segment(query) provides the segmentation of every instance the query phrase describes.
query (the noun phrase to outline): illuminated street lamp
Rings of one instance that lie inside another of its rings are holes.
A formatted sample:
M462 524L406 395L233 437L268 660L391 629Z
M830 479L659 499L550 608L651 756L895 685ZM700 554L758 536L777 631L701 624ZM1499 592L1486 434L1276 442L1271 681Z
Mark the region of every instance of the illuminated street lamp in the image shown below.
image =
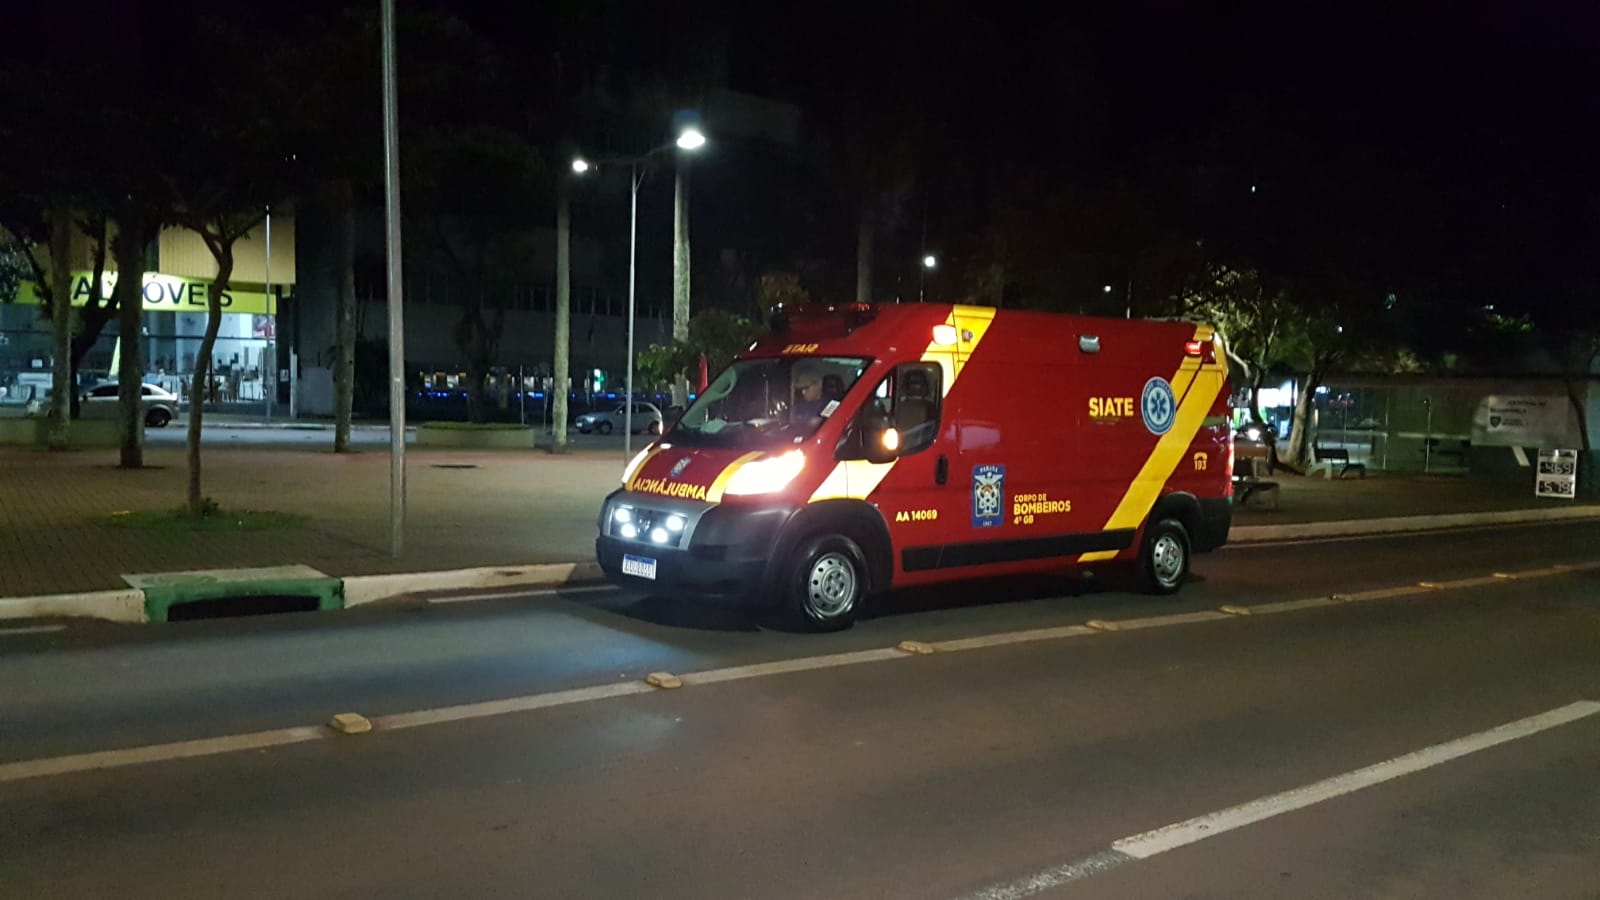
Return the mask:
M932 254L927 254L922 259L922 265L919 271L919 302L925 302L925 288L926 274L937 267L937 258Z
M624 457L631 460L632 414L633 410L636 285L636 260L638 192L648 174L650 163L659 155L675 148L687 152L692 152L706 146L707 137L695 127L685 127L674 141L636 156L608 156L592 161L580 157L573 160L572 168L575 174L584 174L603 165L628 165L630 173L630 225L626 368L625 388L627 395L624 417ZM686 269L687 258L687 214L683 190L681 166L678 173L677 195L679 199L674 219L674 250L675 270L680 259ZM675 271L675 288L680 272ZM687 282L686 271L681 273Z

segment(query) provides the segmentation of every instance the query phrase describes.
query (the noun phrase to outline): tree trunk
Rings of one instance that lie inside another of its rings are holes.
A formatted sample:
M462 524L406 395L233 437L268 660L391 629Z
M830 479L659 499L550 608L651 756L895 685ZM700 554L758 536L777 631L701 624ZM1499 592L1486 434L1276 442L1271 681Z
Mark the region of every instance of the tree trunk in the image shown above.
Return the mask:
M870 200L863 200L859 211L857 257L856 290L856 303L870 303L872 299L872 291L875 244L875 235L873 205Z
M1290 433L1287 460L1290 465L1297 468L1303 468L1311 462L1306 448L1310 430L1310 416L1316 390L1322 379L1321 373L1315 371L1307 374L1304 388L1297 398Z
M49 413L48 446L51 451L68 450L70 443L70 427L75 395L72 358L71 268L69 260L72 223L70 213L65 204L57 203L51 211L50 267L50 309L53 345L52 362L52 395Z
M689 161L680 154L677 163L677 176L675 180L674 211L673 339L676 343L688 341L691 292L690 267L691 260L688 219L689 185ZM680 375L673 383L673 403L677 406L687 405L688 377Z
M81 363L102 334L104 327L117 312L117 296L115 292L109 301L103 297L103 284L106 267L108 228L105 218L100 218L93 226L85 227L86 232L98 227L99 235L95 250L90 292L80 313L80 331L72 340L70 362L71 397L71 417L77 420L81 415L81 406L78 388Z
M485 394L485 385L488 366L484 363L482 353L475 351L469 354L467 363L468 387L468 421L474 423L484 423L487 419L487 406Z
M202 518L207 511L202 489L201 445L203 404L207 391L214 348L220 329L222 313L221 296L228 287L234 265L233 246L230 241L220 241L212 248L218 263L218 273L208 294L208 316L206 329L196 358L191 387L191 395L187 440L187 459L188 477L186 511L191 518Z
M354 221L352 187L348 180L341 180L331 190L335 225L334 271L337 346L334 373L336 390L334 448L335 453L351 452L351 427L355 378L356 327L357 307L354 285Z
M118 275L115 291L118 308L119 336L121 344L118 376L121 443L120 466L126 470L143 467L142 368L140 340L146 236L145 224L137 213L130 212L119 219L115 251Z
M567 178L558 175L557 253L556 266L556 303L552 419L553 448L556 453L563 453L567 450L568 396L566 388L570 367L570 221Z

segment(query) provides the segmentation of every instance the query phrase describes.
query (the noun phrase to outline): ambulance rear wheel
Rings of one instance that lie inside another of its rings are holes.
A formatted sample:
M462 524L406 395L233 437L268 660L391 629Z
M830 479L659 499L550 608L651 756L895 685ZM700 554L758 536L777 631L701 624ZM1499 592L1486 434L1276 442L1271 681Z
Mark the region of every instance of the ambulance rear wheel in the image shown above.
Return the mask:
M1144 592L1163 595L1177 592L1189 575L1192 546L1186 527L1175 519L1164 519L1150 525L1146 530L1139 561L1139 572Z
M864 554L856 543L838 534L813 538L801 545L795 555L789 576L788 597L789 606L807 627L820 631L842 630L852 625L867 590L868 572Z

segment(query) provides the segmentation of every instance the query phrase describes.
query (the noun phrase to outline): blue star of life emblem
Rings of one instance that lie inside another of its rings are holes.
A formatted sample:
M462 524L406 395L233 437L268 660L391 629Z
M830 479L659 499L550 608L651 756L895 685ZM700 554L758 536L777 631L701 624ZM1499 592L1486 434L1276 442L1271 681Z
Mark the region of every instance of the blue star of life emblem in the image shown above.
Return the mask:
M1156 377L1149 380L1144 387L1141 400L1141 409L1143 421L1147 429L1157 435L1165 434L1173 425L1176 408L1176 399L1172 388L1165 378Z

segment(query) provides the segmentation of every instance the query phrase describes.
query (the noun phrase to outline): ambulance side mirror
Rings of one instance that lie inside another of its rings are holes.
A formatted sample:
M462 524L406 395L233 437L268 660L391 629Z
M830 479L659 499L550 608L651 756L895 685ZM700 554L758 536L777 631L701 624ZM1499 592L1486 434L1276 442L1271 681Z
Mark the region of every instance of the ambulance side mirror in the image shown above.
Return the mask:
M901 437L888 415L870 405L856 418L839 448L838 459L864 459L873 463L886 463L897 459L901 445Z

